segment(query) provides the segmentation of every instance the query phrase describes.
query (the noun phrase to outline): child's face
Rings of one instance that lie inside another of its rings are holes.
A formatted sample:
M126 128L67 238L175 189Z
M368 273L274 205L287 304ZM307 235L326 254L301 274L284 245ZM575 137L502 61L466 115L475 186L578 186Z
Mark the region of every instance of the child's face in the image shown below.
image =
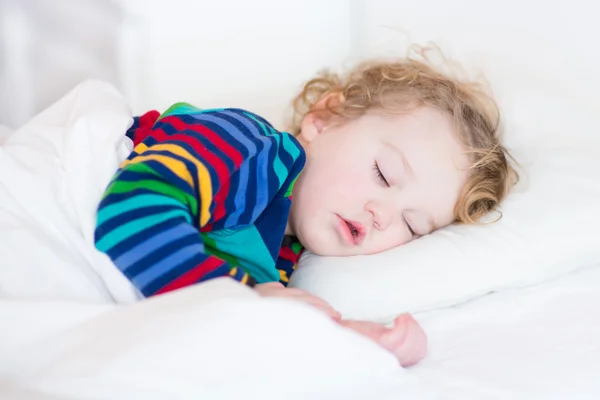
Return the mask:
M342 124L330 122L313 114L308 114L302 123L300 139L307 153L307 164L295 184L288 232L295 234L307 249L320 255L341 256L377 253L403 244L454 222L454 206L466 178L469 162L452 127L449 117L433 108L423 107L409 114L392 116L379 113L370 113Z

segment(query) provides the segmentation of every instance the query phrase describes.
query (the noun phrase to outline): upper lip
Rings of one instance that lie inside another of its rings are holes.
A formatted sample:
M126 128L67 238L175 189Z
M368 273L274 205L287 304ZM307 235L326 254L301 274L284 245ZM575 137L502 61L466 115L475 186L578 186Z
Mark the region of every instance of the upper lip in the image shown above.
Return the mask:
M347 225L351 228L351 234L352 232L353 233L353 237L355 244L357 245L361 244L365 237L365 229L363 225L361 223L343 218L342 218ZM354 229L354 234L353 231L353 227Z

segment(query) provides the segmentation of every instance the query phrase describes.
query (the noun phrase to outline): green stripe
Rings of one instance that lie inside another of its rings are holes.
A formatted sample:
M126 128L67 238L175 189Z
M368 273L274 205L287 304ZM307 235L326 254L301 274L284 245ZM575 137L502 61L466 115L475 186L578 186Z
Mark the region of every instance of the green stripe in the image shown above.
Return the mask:
M261 128L262 129L265 136L271 136L275 131L267 129L267 128L263 123L263 122L259 120L253 115L245 112L244 115L250 119L251 119L257 123Z
M299 173L292 181L288 187L285 194L285 197L289 197L292 196L293 189L296 182L299 176Z
M161 181L153 180L143 180L132 182L117 180L111 184L107 190L105 197L107 197L111 194L115 194L128 193L136 189L143 189L172 198L180 203L185 205L194 212L194 216L198 209L197 205L197 201L194 197L178 188Z
M281 136L277 135L275 137L277 144L277 150L276 155L273 161L273 167L279 181L278 186L280 188L284 182L288 175L288 170L284 164L279 156Z
M201 110L188 103L184 102L179 102L172 105L165 111L159 116L158 120L171 115L190 114L201 112Z
M141 194L116 203L113 203L99 210L97 224L99 225L112 218L121 214L137 209L148 207L169 205L186 211L185 205L175 199L161 195L155 194Z
M229 254L229 257L236 257L238 266L254 277L260 283L279 280L279 273L276 267L276 263L257 229L255 224L242 229L225 233L222 231L213 231L202 234L204 239L212 239L214 244L212 251L222 254ZM214 249L217 245L220 249Z
M204 109L199 108L192 105L186 102L178 102L169 107L166 111L161 114L158 119L159 120L165 117L173 115L180 115L189 114L189 115L206 113L211 112L216 112L224 110L224 108Z
M206 253L217 257L225 261L233 267L240 267L240 260L236 257L230 254L224 252L216 248L217 245L215 240L211 238L207 235L203 233L200 234L205 245L205 249Z
M169 219L185 218L188 223L191 223L191 219L188 213L181 210L175 210L164 213L156 214L150 216L136 219L116 228L104 236L100 241L96 242L96 247L101 251L106 252L124 240L142 231Z
M299 241L295 241L297 242L293 242L290 247L291 247L291 250L295 253L293 254L298 254L302 251L303 247Z

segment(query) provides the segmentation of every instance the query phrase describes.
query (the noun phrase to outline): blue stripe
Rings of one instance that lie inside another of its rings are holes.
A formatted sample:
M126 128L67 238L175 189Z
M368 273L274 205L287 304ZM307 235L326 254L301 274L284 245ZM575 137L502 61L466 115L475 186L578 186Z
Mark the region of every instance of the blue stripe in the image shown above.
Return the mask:
M274 170L278 180L278 187L281 187L286 178L288 174L288 169L283 162L281 158L281 152L282 154L280 143L280 135L275 136L277 143L277 151L272 162Z
M187 211L187 208L182 203L175 199L164 195L154 194L153 193L143 194L133 197L129 197L123 200L116 202L115 201L98 211L98 219L97 224L100 225L106 221L114 217L132 210L155 206L172 206Z
M98 225L101 234L98 238L98 240L102 239L105 235L109 234L116 229L131 221L132 221L147 217L151 215L157 215L168 212L173 211L178 209L171 206L162 206L153 206L137 209L133 209L126 212L122 213L115 217L107 220L100 225ZM109 199L113 197L110 195Z
M223 265L218 267L214 270L210 271L203 276L201 277L200 281L206 281L215 278L224 276L229 275L231 268L232 267L227 264L223 264ZM241 268L238 267L238 272Z
M185 236L190 234L189 230L181 228L190 225L184 224L179 224L171 228L161 232L140 243L123 254L113 261L121 271L125 271L133 264L137 262L149 254L162 247Z
M246 197L251 193L248 193L248 186L249 168L248 164L245 160L240 167L239 174L239 183L235 196L235 209L226 218L225 226L237 226L246 206ZM229 133L249 150L250 154L253 155L257 153L257 148L254 142L244 135L242 131L229 122L221 118L203 114L193 115L195 119L202 120L214 123ZM268 165L264 159L270 146L270 140L260 133L256 127L247 119L236 113L229 111L223 111L222 114L229 116L237 120L252 133L254 137L261 139L261 144L267 144L266 149L262 147L258 153L259 159L258 164L264 171L257 170L259 181L263 174L266 180L266 172ZM257 205L259 209L255 207L251 217L253 219L264 210L268 199L267 195L260 190L257 194Z
M252 220L254 221L264 210L270 200L269 194L270 190L261 190L263 185L269 185L268 176L268 169L269 165L268 161L269 153L272 144L271 140L266 139L264 142L264 149L258 155L256 169L258 190L256 190L256 204L252 211Z
M197 243L182 248L166 257L159 262L154 264L136 276L132 277L137 286L142 288L154 281L160 278L164 274L180 265L188 262L200 254L204 253L204 245ZM194 266L198 265L194 262Z
M180 264L170 269L153 281L147 284L142 291L146 296L151 295L155 293L171 282L192 270L205 261L210 257L205 254L200 255L191 262ZM228 264L223 263L227 272L229 269ZM203 276L198 279L202 280Z
M265 135L262 136L268 140L275 140L277 145L277 153L280 153L281 147L280 143L281 135L276 131L267 123L266 124L260 119L256 116L251 114L245 114L255 122L255 123L259 125ZM273 166L277 176L278 182L279 180L277 187L281 187L281 185L285 179L287 175L288 171L284 164L279 156L277 156L272 159Z
M285 132L281 132L281 136L283 140L283 147L287 153L291 155L294 160L298 158L301 152L300 147L301 146L294 137Z
M113 247L107 253L110 257L113 260L120 256L124 253L128 252L131 248L136 246L148 238L159 234L163 231L171 228L174 224L173 220L166 220L159 223L133 235L124 240ZM189 229L195 229L192 225Z
M152 179L170 183L169 185L180 189L190 194L190 189L193 189L188 182L183 179L177 175L174 171L161 162L156 160L146 160L142 163L151 169L156 172L156 176ZM123 169L124 174L128 169Z
M235 226L239 225L241 217L246 209L246 200L248 193L249 165L246 159L241 165L239 170L237 191L234 197L235 208L226 219L226 227ZM229 110L222 111L222 113L240 122L254 137L262 139L264 137L258 130L254 124L247 117ZM263 150L261 149L261 154Z
M228 121L222 118L217 117L212 115L202 114L198 114L191 116L195 119L208 122L213 123L218 126L232 136L235 140L244 145L244 147L248 148L251 155L255 152L256 147L253 143L251 139L246 136L241 130Z
M191 224L191 218L189 214L178 210L167 212L133 220L125 224L118 227L104 235L100 240L96 242L96 247L100 250L106 252L108 251L117 244L127 238L157 224L162 222L167 219L176 219L184 217L187 222Z
M248 165L249 174L245 182L246 186L246 190L244 192L245 202L245 206L242 212L240 219L242 221L248 221L249 223L253 222L252 217L253 211L255 207L256 203L256 198L255 194L259 187L259 185L256 181L257 157L252 157L245 160ZM259 142L258 145L263 144ZM258 150L260 153L261 149Z
M246 127L255 138L259 138L263 136L265 136L258 131L258 130L250 121L248 117L245 117L237 113L232 112L232 111L227 110L222 112L222 114L229 116L237 120Z
M245 210L246 204L246 192L248 184L249 170L248 163L245 161L243 161L238 171L237 181L238 185L236 193L234 199L234 204L235 206L231 213L226 217L225 223L227 227L235 226L240 223L240 218Z
M136 276L143 272L155 263L160 261L165 257L176 252L180 249L188 246L200 243L204 245L201 241L199 234L191 225L184 225L180 228L188 233L187 234L158 248L155 249L137 262L129 266L126 272L127 275L132 276ZM204 255L199 255L198 259L195 259L196 262L201 262L197 260Z

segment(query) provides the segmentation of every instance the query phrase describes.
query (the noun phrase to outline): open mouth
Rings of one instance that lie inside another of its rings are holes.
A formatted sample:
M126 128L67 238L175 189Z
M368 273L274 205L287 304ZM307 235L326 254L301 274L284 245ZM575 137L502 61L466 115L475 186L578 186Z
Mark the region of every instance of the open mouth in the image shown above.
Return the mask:
M351 223L347 221L343 221L345 222L353 237L354 238L358 237L359 232L357 228Z
M357 222L346 220L340 216L338 216L340 219L340 223L338 228L340 232L342 237L348 244L353 245L359 245L363 240L365 235L363 226Z

